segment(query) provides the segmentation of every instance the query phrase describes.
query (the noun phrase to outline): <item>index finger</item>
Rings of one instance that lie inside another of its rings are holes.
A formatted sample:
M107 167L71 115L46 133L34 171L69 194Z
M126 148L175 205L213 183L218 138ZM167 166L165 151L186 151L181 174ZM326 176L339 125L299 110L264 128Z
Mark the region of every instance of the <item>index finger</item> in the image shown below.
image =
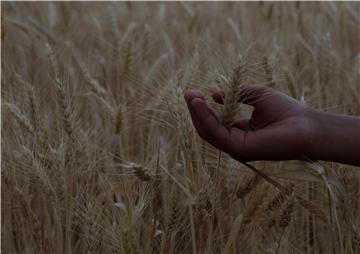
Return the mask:
M202 94L196 91L190 91L185 94L185 98L187 102L193 123L200 137L207 141L216 147L222 150L228 150L230 140L229 130L222 125L220 123L216 114L207 104Z

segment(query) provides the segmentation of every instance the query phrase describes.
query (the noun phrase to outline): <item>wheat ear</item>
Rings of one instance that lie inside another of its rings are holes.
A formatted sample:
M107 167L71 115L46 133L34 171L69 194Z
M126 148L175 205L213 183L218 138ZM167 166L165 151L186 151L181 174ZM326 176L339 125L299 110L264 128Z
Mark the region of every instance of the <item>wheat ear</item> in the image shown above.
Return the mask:
M245 196L248 194L261 182L262 178L257 174L256 174L246 182L247 183L242 186L239 186L239 187L236 192L236 196L241 199L246 197Z

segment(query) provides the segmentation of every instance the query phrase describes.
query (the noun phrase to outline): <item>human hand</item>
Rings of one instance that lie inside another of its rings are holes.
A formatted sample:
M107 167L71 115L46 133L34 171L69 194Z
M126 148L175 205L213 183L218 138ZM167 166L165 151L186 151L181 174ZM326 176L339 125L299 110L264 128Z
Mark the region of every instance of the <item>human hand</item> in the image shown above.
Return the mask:
M200 137L221 150L227 153L235 159L241 161L268 160L281 160L304 159L310 156L309 152L315 141L315 130L313 124L309 107L284 94L270 88L262 86L244 86L239 99L240 102L254 107L251 118L250 119L240 118L233 123L231 127L227 128L221 124L217 115L207 104L201 92L194 90L187 91L184 96L186 100L191 116L194 125ZM221 91L217 91L213 93L213 98L215 102L222 104L223 100L223 96Z

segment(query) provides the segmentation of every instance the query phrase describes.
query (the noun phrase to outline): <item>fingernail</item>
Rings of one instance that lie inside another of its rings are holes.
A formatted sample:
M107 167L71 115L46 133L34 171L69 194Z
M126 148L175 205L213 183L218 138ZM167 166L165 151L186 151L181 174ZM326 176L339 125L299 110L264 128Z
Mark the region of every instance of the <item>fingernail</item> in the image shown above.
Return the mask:
M186 91L184 95L185 100L187 101L191 101L192 97L190 93L190 91Z
M198 98L205 99L201 92L198 90L189 90L185 92L185 98L191 100L194 98Z

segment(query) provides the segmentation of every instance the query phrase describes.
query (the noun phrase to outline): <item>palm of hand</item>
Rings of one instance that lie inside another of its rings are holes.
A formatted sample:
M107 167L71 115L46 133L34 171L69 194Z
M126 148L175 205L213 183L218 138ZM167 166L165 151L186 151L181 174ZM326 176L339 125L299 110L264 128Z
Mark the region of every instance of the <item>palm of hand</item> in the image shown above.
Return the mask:
M249 129L246 135L246 139L244 143L250 146L247 150L250 152L249 157L250 160L262 159L271 160L280 160L296 158L305 156L306 151L311 144L311 124L306 116L306 106L287 96L277 92L273 91L267 96L265 95L260 101L254 104L255 108L249 122ZM239 154L240 158L243 157Z
M188 92L185 96L187 101L194 125L201 137L218 148L226 152L239 161L266 160L283 160L303 158L306 157L306 152L312 144L312 137L311 124L306 115L306 106L287 96L271 89L257 86L253 86L241 101L252 106L255 108L250 119L241 119L235 122L231 128L226 128L219 123L216 113L208 107L204 99L200 93L195 91ZM222 99L220 93L214 93L213 97L216 102L222 103Z

